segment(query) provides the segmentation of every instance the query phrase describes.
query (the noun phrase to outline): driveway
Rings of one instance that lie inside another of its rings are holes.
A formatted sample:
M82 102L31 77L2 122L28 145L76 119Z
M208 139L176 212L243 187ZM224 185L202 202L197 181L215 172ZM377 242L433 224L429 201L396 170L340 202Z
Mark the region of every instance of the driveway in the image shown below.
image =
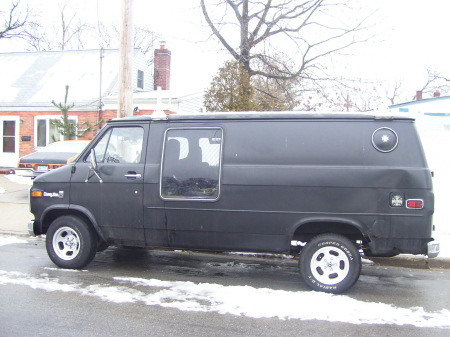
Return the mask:
M27 224L28 220L33 219L33 215L29 212L28 195L30 185L13 182L4 175L0 174L0 233L18 235L27 235Z

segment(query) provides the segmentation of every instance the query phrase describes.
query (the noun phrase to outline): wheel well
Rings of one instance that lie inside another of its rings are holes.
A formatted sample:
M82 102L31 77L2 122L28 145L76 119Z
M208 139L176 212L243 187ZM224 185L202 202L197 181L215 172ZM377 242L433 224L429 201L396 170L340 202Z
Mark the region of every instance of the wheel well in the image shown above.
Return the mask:
M62 210L56 209L47 213L44 218L42 222L42 233L40 234L46 234L52 222L57 218L61 216L67 216L69 215L76 216L82 219L87 225L93 227L95 231L96 232L97 232L89 218L86 215L79 211L75 210L70 210L64 209Z
M342 222L326 221L314 221L303 224L296 229L291 239L294 241L308 242L314 237L320 234L329 233L340 234L344 236L353 241L361 240L362 241L364 240L364 236L361 232L355 225Z

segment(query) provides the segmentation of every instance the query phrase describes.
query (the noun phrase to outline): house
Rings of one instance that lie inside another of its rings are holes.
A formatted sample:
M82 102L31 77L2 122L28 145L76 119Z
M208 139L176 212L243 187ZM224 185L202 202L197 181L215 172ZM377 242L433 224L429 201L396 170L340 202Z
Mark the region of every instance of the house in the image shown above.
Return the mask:
M429 98L423 98L421 90L416 93L416 99L412 101L389 106L389 111L394 115L410 115L418 120L419 127L429 130L443 130L450 131L450 96L441 96L438 90L435 92L433 97Z
M432 116L450 116L450 96L440 96L439 90L434 93L434 97L430 98L423 98L421 90L416 93L416 99L412 101L393 105L389 106L390 112L409 113L419 113Z
M70 121L80 126L87 121L93 126L103 120L117 118L119 81L119 51L115 49L91 50L31 52L23 52L0 54L0 138L0 166L14 167L19 157L30 153L50 143L55 139L63 139L49 120L61 118L61 111L53 105L52 101L64 104L67 85L68 91L67 105L74 103L68 114ZM149 68L140 49L134 49L133 72L133 115L151 114L156 110L163 110L170 113L176 113L184 110L188 112L201 112L203 102L201 93L193 95L176 95L170 88L170 51L163 45L155 50L154 69ZM90 131L79 139L92 139L96 131Z

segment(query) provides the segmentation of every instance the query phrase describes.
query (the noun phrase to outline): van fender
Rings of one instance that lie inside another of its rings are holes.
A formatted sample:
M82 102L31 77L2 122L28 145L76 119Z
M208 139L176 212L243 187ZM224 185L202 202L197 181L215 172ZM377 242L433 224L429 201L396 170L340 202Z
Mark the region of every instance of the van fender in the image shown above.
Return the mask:
M91 212L86 208L82 206L77 205L65 204L59 204L57 205L53 205L47 208L42 214L39 221L40 227L40 232L43 233L44 221L48 214L54 211L75 211L82 214L89 220L93 227L96 232L103 241L106 241L105 237L95 218Z
M306 226L315 223L331 224L328 226L331 228L324 228L318 231L317 235L325 233L345 234L341 232L338 228L333 229L333 224L340 224L352 227L360 233L363 238L364 236L363 225L355 220L341 217L326 217L322 216L318 217L309 217L301 219L301 220L293 225L288 233L290 241L294 238L294 234Z

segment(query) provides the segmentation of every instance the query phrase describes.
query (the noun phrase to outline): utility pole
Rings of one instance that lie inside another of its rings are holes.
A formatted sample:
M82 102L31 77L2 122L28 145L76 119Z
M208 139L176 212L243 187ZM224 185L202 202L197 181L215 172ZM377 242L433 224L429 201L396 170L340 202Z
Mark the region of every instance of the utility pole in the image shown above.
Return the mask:
M104 51L103 46L100 50L100 57L99 85L99 100L97 122L100 126L100 122L102 119L103 110L102 93L102 83L103 69L103 65Z
M121 18L120 45L119 49L120 59L119 74L120 78L119 93L119 104L117 113L117 117L131 116L133 113L132 107L133 103L133 87L132 83L133 73L133 21L132 13L133 5L133 0L121 0Z

